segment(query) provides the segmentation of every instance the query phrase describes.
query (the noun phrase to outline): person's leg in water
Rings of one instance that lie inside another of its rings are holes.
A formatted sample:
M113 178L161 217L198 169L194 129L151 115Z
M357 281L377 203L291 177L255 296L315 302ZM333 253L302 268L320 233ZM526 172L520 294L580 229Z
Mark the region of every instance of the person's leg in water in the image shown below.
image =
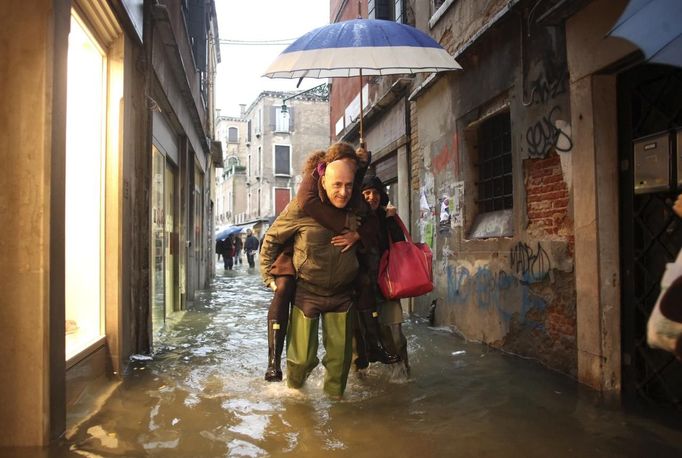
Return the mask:
M384 301L379 306L379 318L382 338L388 351L401 357L401 362L405 369L405 373L409 378L410 372L410 368L407 350L407 340L402 329L402 309L399 301Z
M357 320L358 330L354 332L356 339L364 339L365 355L358 354L358 357L355 362L357 369L366 368L369 362L381 362L384 364L393 364L399 362L401 359L399 355L390 353L382 341L380 332L380 328L376 306L376 301L375 289L372 284L370 276L364 271L358 275L356 282L356 286L358 293L357 305L359 320ZM361 343L356 346L362 348Z
M287 332L287 328L289 320L290 306L294 299L295 293L295 270L293 264L293 245L289 244L283 250L272 265L270 272L275 277L275 292L268 311L268 365L265 375L265 381L273 382L282 380L281 357Z
M268 311L268 366L265 375L265 380L272 382L282 380L281 357L285 341L290 310L290 304L294 297L295 291L295 277L288 275L284 275L275 277L276 289Z

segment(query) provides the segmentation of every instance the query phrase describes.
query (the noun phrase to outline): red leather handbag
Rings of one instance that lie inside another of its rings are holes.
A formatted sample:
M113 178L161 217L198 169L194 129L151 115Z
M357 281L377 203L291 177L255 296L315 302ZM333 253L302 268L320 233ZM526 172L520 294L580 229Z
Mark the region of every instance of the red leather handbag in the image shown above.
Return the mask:
M401 219L396 214L395 219L405 235L405 241L394 242L389 238L389 248L382 256L380 260L378 278L378 284L383 296L390 300L420 296L433 290L432 259L432 253L428 245L421 243L413 243L410 235Z

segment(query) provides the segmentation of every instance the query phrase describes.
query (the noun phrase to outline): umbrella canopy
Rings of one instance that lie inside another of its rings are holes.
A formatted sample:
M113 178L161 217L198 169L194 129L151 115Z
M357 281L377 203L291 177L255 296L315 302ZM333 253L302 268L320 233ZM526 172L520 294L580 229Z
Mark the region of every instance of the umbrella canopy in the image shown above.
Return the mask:
M319 78L401 74L407 74L421 72L435 72L461 69L460 65L431 37L418 29L405 24L384 20L356 19L331 24L311 31L300 37L282 52L265 72L264 76L275 78Z
M240 233L241 232L243 228L235 226L231 226L216 233L215 238L215 240L222 240L236 233Z
M650 62L679 66L682 66L682 0L630 0L628 5L608 35L624 38L639 47Z
M410 74L422 72L436 72L462 69L452 56L427 34L411 26L386 20L356 19L331 24L312 30L296 40L282 52L268 68L263 76L274 78L326 78L359 76L362 86L362 76L401 74ZM363 130L363 103L361 86L360 91L360 144L364 147Z

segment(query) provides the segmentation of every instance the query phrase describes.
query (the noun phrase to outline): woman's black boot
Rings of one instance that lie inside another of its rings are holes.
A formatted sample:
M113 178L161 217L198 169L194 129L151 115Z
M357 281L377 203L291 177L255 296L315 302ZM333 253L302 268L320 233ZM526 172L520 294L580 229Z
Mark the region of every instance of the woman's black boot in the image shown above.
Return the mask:
M268 367L265 374L265 381L272 382L282 381L283 374L281 368L281 356L283 349L286 333L280 329L280 324L275 320L268 320Z
M365 332L365 339L367 355L370 362L381 362L384 364L393 364L401 361L400 356L388 352L385 348L380 338L380 331L378 317L378 313L372 309L359 311L359 313Z

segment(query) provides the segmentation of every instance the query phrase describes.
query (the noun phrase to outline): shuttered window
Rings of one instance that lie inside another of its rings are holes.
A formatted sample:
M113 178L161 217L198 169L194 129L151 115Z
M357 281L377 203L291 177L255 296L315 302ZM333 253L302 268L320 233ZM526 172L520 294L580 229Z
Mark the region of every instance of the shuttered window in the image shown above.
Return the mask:
M290 146L286 145L275 145L275 169L274 171L275 175L279 175L290 176L291 172L290 167L291 162L290 161Z
M228 142L231 143L238 143L239 141L238 128L236 127L229 127L228 130Z

